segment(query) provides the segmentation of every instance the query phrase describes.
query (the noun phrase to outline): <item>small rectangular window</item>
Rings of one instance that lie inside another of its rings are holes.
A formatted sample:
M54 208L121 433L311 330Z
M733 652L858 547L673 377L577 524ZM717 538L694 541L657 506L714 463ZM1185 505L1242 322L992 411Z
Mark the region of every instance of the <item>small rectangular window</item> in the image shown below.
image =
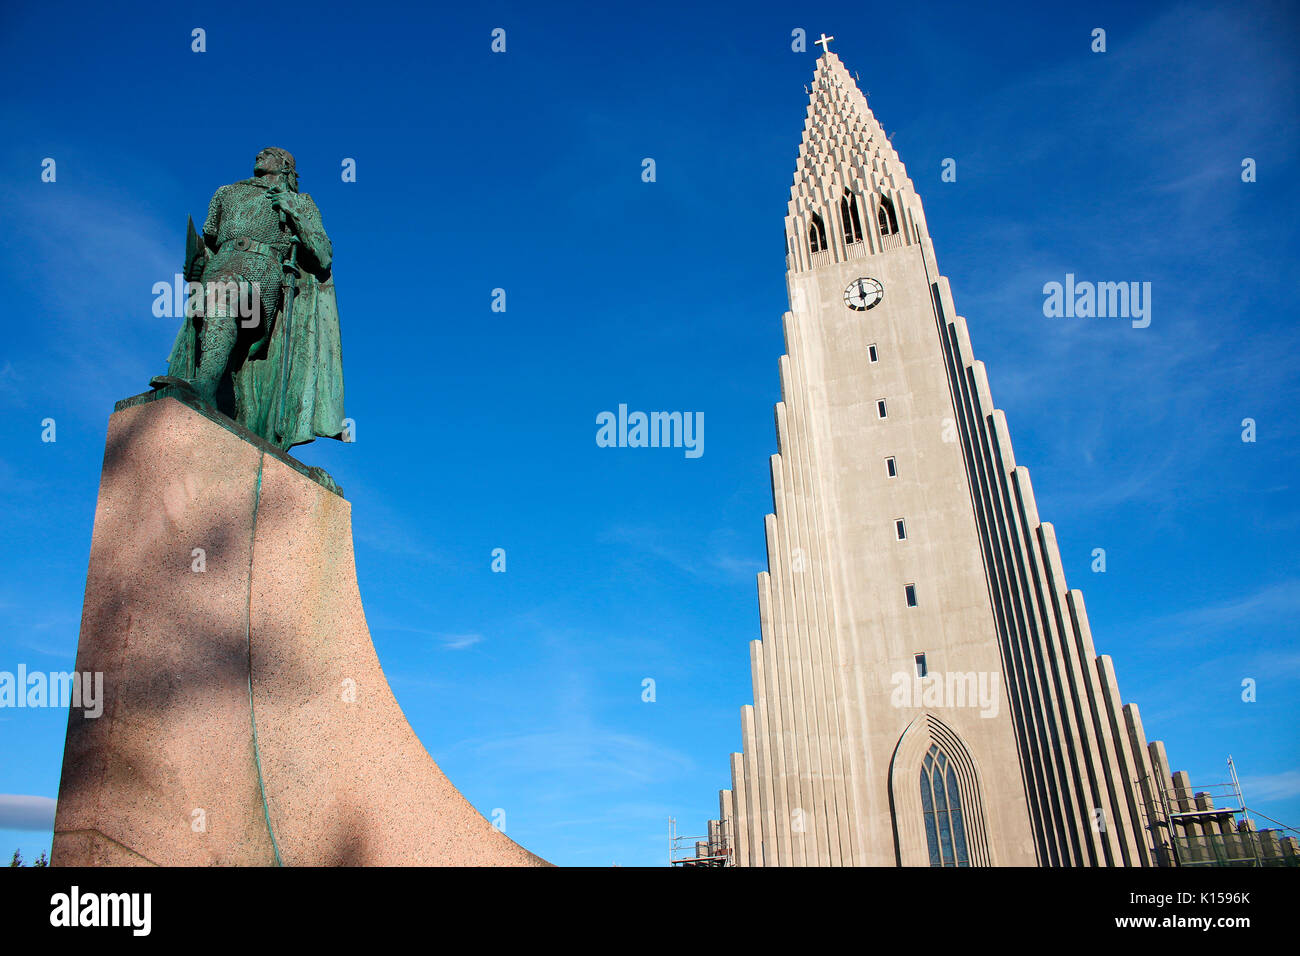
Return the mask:
M872 364L878 362L877 345L873 344L868 347L869 359Z
M886 460L887 473L888 477L896 477L897 473L896 466L896 461L894 457L888 457Z
M914 584L907 584L905 587L906 602L908 607L916 607L917 605L916 589Z
M880 399L877 403L878 417L882 419L887 418L886 403L884 399Z
M915 654L915 661L917 677L922 678L927 676L927 670L926 657L925 653Z
M905 540L907 536L905 526L904 519L896 519L896 534L898 540Z

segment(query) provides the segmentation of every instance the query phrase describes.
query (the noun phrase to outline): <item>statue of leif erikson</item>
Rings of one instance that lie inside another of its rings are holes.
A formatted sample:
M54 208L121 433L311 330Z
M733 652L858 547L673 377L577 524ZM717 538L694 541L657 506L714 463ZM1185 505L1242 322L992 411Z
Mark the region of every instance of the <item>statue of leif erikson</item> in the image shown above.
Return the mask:
M286 150L271 147L257 154L253 177L220 187L212 197L201 235L190 222L184 274L191 291L184 322L169 357L168 374L152 379L153 387L180 386L282 450L322 437L343 438L343 383L339 320L331 272L332 246L312 197L299 191L294 159Z

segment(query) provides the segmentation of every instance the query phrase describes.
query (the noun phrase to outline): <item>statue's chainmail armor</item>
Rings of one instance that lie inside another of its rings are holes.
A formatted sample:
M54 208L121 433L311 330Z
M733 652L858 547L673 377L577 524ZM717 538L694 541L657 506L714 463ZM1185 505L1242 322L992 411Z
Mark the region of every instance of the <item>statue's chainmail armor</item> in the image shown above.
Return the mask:
M212 197L203 232L217 249L207 263L203 276L203 282L240 281L259 285L263 319L269 322L279 305L281 296L282 260L289 250L289 243L281 227L278 213L272 207L265 184L255 179L242 181L220 187ZM243 238L275 247L271 253L237 249L232 240Z

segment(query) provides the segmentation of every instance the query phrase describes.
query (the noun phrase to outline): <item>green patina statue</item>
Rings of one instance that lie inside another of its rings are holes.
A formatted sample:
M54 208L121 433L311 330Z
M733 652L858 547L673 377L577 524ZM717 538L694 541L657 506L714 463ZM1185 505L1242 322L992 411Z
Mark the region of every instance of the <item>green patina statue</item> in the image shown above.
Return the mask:
M186 317L169 358L168 374L152 379L153 387L180 386L282 450L323 437L343 439L343 383L339 321L331 269L332 246L311 196L298 192L294 157L282 148L266 148L255 159L254 177L220 187L212 197L201 235L190 225L184 275L191 291Z

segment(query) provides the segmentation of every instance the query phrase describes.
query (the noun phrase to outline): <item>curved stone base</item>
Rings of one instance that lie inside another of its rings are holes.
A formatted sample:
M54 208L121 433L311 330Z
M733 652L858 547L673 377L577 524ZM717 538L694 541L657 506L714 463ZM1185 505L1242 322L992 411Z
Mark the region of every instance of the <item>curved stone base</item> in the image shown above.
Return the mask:
M103 714L95 718L71 708L51 859L59 865L547 865L492 826L460 794L420 744L388 686L368 633L356 580L349 503L302 471L302 466L229 421L208 416L171 389L122 404L110 421L94 529L76 670L103 673Z

